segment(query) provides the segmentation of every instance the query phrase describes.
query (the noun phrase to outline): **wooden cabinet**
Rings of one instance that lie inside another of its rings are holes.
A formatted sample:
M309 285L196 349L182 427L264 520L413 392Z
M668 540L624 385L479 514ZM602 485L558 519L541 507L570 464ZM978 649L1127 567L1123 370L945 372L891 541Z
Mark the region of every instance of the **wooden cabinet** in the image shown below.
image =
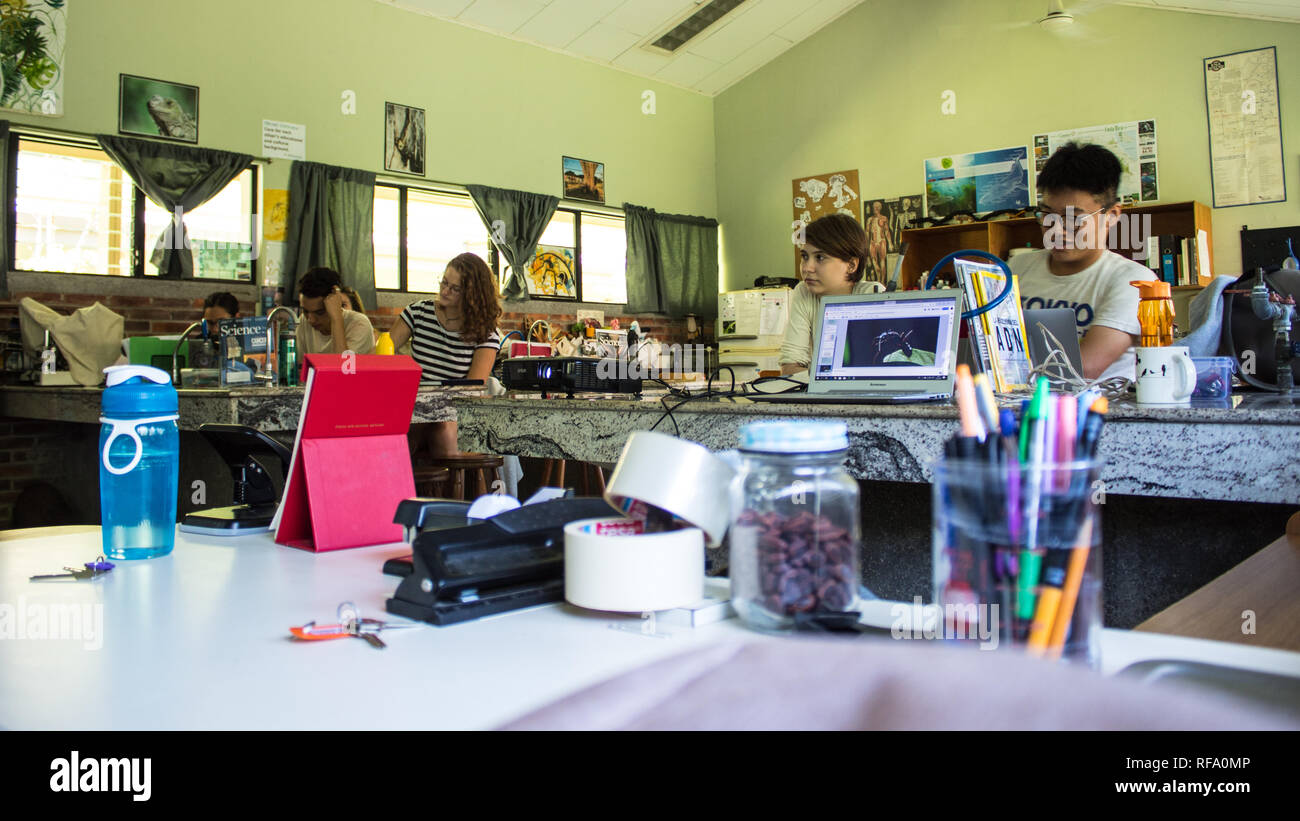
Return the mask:
M902 238L909 246L902 270L900 288L918 288L920 275L951 252L968 249L985 250L1007 260L1011 248L1027 247L1042 248L1042 230L1032 217L997 221L980 222L911 229L902 232ZM1130 249L1141 242L1125 229L1131 228L1145 236L1172 234L1195 239L1198 230L1205 230L1210 248L1210 272L1214 271L1210 207L1199 202L1188 201L1168 204L1153 204L1124 207L1125 224L1114 238ZM1199 285L1183 287L1197 289L1208 283L1210 278L1202 278Z

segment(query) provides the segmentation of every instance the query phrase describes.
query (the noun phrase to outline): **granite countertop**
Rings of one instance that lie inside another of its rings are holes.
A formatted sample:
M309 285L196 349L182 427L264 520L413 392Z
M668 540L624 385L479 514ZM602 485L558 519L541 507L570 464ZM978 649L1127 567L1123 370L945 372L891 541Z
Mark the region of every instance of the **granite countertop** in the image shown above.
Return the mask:
M284 431L297 429L304 387L241 386L229 388L185 388L177 390L181 430L194 430L206 423L247 425L263 431ZM80 423L98 423L103 389L95 386L0 386L0 416ZM455 420L456 416L450 400L455 396L467 396L481 392L481 388L429 387L418 390L412 422L419 423Z
M847 423L850 442L846 465L853 476L868 480L929 483L946 439L958 432L957 411L951 404L869 405L769 404L744 400L692 399L666 415L665 406L674 407L683 400L660 393L641 397L541 398L539 394L455 398L462 450L608 463L616 462L630 433L653 429L693 441L716 451L734 448L742 424L764 418L834 418ZM1099 455L1108 462L1102 476L1108 493L1148 496L1300 504L1300 399L1244 394L1231 403L1170 408L1140 407L1130 400L1113 401L1099 445Z

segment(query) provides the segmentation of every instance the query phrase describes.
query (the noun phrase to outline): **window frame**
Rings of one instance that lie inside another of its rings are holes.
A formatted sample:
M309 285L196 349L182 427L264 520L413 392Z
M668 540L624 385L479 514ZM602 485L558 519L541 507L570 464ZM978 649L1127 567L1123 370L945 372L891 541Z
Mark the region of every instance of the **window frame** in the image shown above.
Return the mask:
M4 159L6 175L3 194L7 211L5 241L9 269L15 273L80 277L104 276L124 280L182 281L164 274L145 274L145 195L120 165L124 183L129 183L132 190L130 216L123 214L123 223L129 222L133 225L130 253L130 275L102 274L88 274L74 272L18 269L16 259L17 211L16 203L18 158L22 141L91 149L103 152L102 147L92 138L68 132L38 132L11 128L7 155ZM250 276L248 280L197 276L187 281L257 285L259 281L259 268L260 214L259 205L261 189L260 162L256 160L248 166L251 173L249 211L253 218L250 228L253 253L250 263Z

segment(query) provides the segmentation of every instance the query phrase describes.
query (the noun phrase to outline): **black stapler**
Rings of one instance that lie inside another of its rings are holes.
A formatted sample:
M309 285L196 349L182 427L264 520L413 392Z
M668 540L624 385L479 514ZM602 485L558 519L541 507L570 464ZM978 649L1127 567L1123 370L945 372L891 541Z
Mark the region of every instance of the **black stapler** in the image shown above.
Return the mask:
M277 506L277 498L271 476L258 458L278 460L282 476L287 476L291 455L288 448L266 434L251 427L239 425L202 424L199 430L231 469L235 505L196 511L186 515L179 526L180 531L211 535L238 536L269 531Z
M572 521L616 515L616 511L602 498L560 498L517 508L465 526L420 530L436 518L457 513L445 500L406 499L399 507L394 520L414 535L411 568L385 606L390 613L439 625L449 625L516 609L563 599L564 526Z

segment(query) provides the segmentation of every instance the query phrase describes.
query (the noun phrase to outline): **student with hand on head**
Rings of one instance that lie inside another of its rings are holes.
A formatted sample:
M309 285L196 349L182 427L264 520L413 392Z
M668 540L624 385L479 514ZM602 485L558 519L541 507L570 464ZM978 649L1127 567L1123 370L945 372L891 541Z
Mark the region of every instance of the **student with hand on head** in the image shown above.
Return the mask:
M864 278L864 270L869 258L867 236L862 226L849 215L835 214L819 218L806 227L800 252L802 280L794 289L790 299L789 318L779 358L783 376L807 370L813 354L813 334L819 319L821 297L832 295L867 294L882 290L879 285Z
M472 253L464 253L451 260L446 267L437 298L409 304L389 331L395 350L410 340L412 355L422 369L422 384L431 384L450 379L485 379L490 375L502 340L495 324L501 313L495 278L484 260ZM434 456L457 454L456 422L432 423L429 447Z
M1148 267L1106 248L1108 231L1121 217L1117 193L1122 171L1120 161L1104 147L1070 142L1057 150L1048 160L1037 180L1043 201L1035 215L1043 229L1044 249L1016 255L1009 264L1018 281L1023 309L1068 307L1075 312L1082 356L1083 376L1091 380L1121 376L1134 379L1135 354L1129 349L1139 342L1141 328L1138 319L1139 292L1130 281L1156 279Z
M297 342L299 355L318 353L332 353L341 354L348 351L358 354L371 354L374 348L373 328L365 314L347 308L339 274L330 268L316 267L305 273L299 281L299 301L304 321L299 322L297 328Z

